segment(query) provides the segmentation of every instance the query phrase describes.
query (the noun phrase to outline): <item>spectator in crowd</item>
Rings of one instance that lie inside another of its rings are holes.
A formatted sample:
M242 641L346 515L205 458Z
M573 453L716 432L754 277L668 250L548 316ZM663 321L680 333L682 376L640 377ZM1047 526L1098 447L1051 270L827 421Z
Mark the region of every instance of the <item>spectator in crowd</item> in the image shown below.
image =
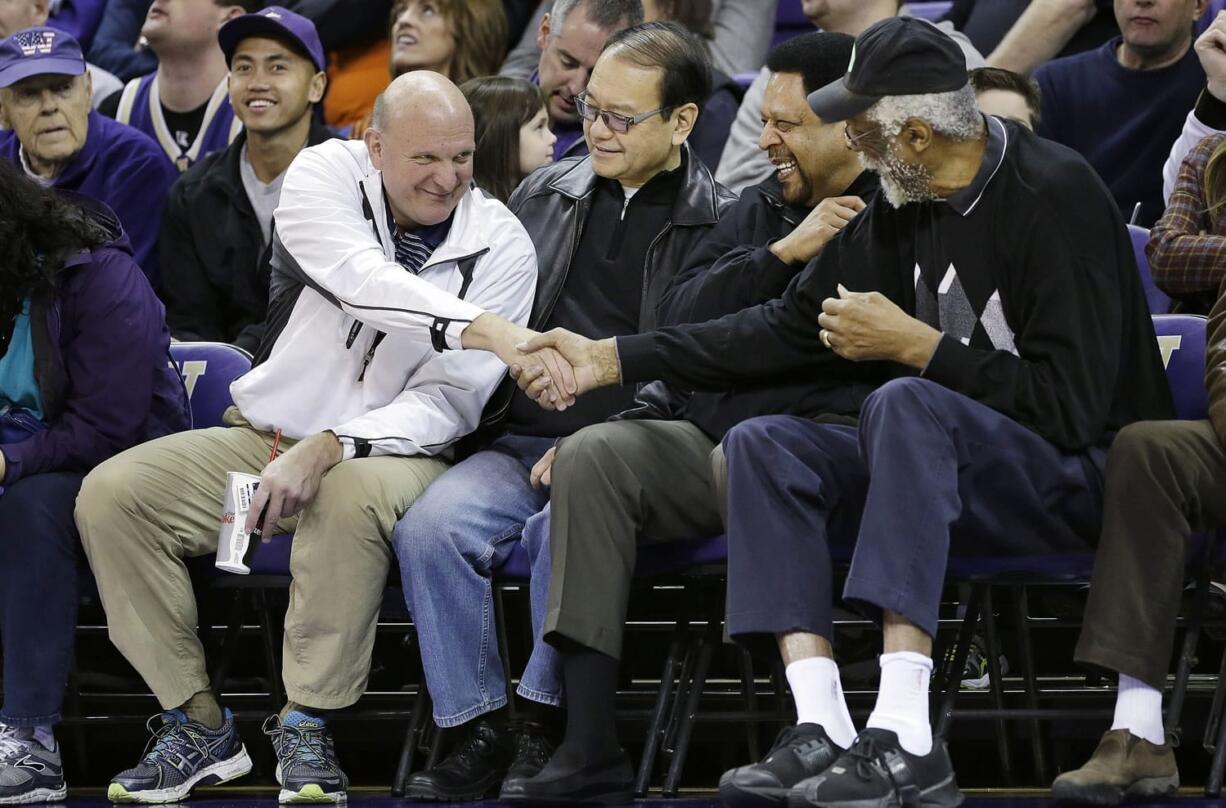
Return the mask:
M778 0L643 0L644 20L671 19L681 23L707 40L714 70L731 76L760 69L770 45L776 17ZM502 75L528 78L537 66L541 54L536 34L541 18L552 8L553 0L541 0L534 17L503 65Z
M726 777L754 784L772 802L838 808L870 804L956 805L962 801L942 738L933 738L928 716L932 645L948 554L1082 553L1093 543L1099 522L1102 469L1111 437L1132 421L1171 417L1172 403L1128 237L1107 191L1083 159L1013 123L979 113L959 46L924 21L895 18L874 24L859 37L847 76L809 97L822 122L846 121L847 141L880 176L883 191L775 300L719 320L595 342L561 331L533 339L525 348L556 347L574 365L579 391L602 384L658 379L692 390L728 389L786 372L810 374L843 391L849 410L861 402L858 427L778 415L752 419L733 428L722 442L728 465L728 632L736 638L775 638L780 646L800 719L763 761ZM569 707L604 704L613 697L621 613L595 605L609 562L565 558L555 543L552 562L572 570L565 589L551 585L544 636L561 647ZM877 704L858 736L848 715L832 654L830 545L855 549L843 597L883 623L885 637ZM566 767L604 773L616 758L613 725L607 713ZM566 781L552 764L524 786L542 794ZM531 394L538 369L518 374Z
M1146 251L1155 284L1179 303L1181 312L1207 313L1226 276L1226 144L1226 133L1207 136L1186 158L1165 212L1152 229Z
M107 119L90 109L91 79L78 44L69 34L45 27L19 31L0 42L0 122L8 131L0 131L0 154L40 184L77 192L106 204L118 218L130 240L134 258L156 288L159 276L156 246L165 200L176 175L154 142L140 132Z
M764 154L756 146L762 118L762 100L770 72L764 67L747 90L731 129L716 172L717 181L736 192L762 181L771 173L772 167ZM900 0L810 0L801 4L808 19L821 30L857 36L875 22L897 15L900 10ZM983 58L966 37L954 30L949 23L941 23L941 30L953 37L963 50L969 69L987 66Z
M473 142L471 114L459 90L438 73L414 72L399 78L385 91L364 142L333 140L300 152L286 176L278 209L270 318L256 366L230 387L236 405L225 414L228 426L171 436L119 455L87 476L77 503L77 523L95 573L113 641L149 685L163 707L156 743L138 765L113 778L108 794L112 801L163 802L184 798L198 782L224 782L246 773L252 767L229 711L222 710L210 689L202 647L195 632L196 608L183 558L214 554L226 473L237 470L261 476L244 531L255 529L267 505L267 529L294 530L290 603L286 618L283 672L289 704L264 725L277 755L281 802L339 802L349 782L338 763L325 714L354 704L366 688L377 615L388 573L391 528L417 495L447 467L437 455L477 425L482 408L506 370L496 356L441 351L470 344L489 327L502 336L500 357L510 357L527 331L504 318L523 323L531 308L537 266L531 240L503 205L470 188ZM287 451L265 466L276 432Z
M1209 316L1205 361L1209 420L1151 421L1129 425L1121 431L1110 451L1103 492L1104 511L1089 595L1074 658L1078 663L1118 674L1118 688L1112 723L1086 765L1055 778L1051 795L1060 801L1112 805L1130 799L1159 801L1177 790L1180 782L1174 748L1164 729L1162 701L1184 586L1186 560L1195 553L1189 541L1191 534L1212 532L1226 524L1222 491L1226 483L1226 367L1226 294L1220 294ZM1210 199L1220 202L1221 184Z
M713 16L713 0L647 0L643 4L645 21L671 20L681 24L703 39L712 55L717 51L716 29L734 37L739 46L753 48L758 55L752 65L742 70L757 69L761 64L769 39L769 24L773 18L776 0L748 0L738 3L720 3L720 12L724 17L723 24ZM713 65L712 74L712 95L704 101L702 115L688 142L690 147L713 172L716 168L743 95L740 85L727 73ZM526 75L539 60L540 50L535 41L526 38L522 50L512 55L503 69L503 75ZM763 38L761 49L756 48L755 40L761 34ZM730 18L736 18L737 26L728 27ZM541 6L543 15L550 4L546 1ZM525 56L529 57L525 69L520 69Z
M7 256L0 264L0 640L3 650L3 706L0 710L0 803L62 802L66 796L62 757L52 729L59 719L73 653L78 599L78 536L71 514L84 475L95 465L137 443L189 427L190 417L181 380L168 361L169 339L159 301L134 261L120 226L109 212L82 197L80 206L24 177L18 167L0 160L0 240Z
M1194 43L1194 49L1206 76L1206 86L1201 92L1193 109L1187 114L1182 131L1172 147L1163 169L1163 201L1169 203L1180 168L1188 155L1205 137L1226 131L1226 12L1220 12Z
M128 82L123 91L106 100L100 108L103 113L138 129L156 140L178 172L183 172L205 155L225 149L235 138L242 127L230 105L227 90L227 68L224 54L218 46L217 33L222 24L234 17L259 10L264 4L259 0L154 0L140 33L160 60L156 71Z
M469 80L460 87L473 111L475 125L477 150L474 156L474 180L478 187L505 203L522 180L537 169L553 162L553 145L556 140L550 129L544 99L539 87L523 80L499 76L490 76Z
M970 70L970 80L982 112L1018 122L1033 131L1040 120L1041 96L1037 83L1030 77L993 67Z
M1159 3L1148 0L1115 0L1115 12L1122 34L1095 50L1043 64L1035 75L1042 91L1042 119L1038 133L1081 152L1108 185L1125 217L1131 219L1136 205L1141 204L1135 223L1149 227L1162 212L1161 167L1180 132L1180 121L1195 104L1206 78L1192 46L1192 25L1205 8L1206 0L1175 0Z
M18 31L48 25L48 0L9 0L0 4L0 40ZM87 63L87 68L91 78L92 85L91 104L96 107L102 100L122 88L122 84L118 78L94 64ZM63 31L59 26L51 26Z
M678 269L734 201L685 146L709 89L709 59L699 39L675 23L656 21L611 35L577 104L592 156L568 159L533 174L513 195L510 205L535 242L541 271L530 324L534 327L564 327L601 335L631 334L654 326L661 297ZM525 524L547 504L547 494L533 487L529 472L558 438L628 408L634 392L620 389L584 401L561 417L543 412L508 380L489 406L481 448L432 484L396 527L392 542L401 565L406 601L415 619L436 724L442 727L464 726L462 740L438 766L411 776L405 793L414 799L471 800L498 793L516 797L521 783L538 772L552 749L550 727L560 724L547 705L559 705L562 690L553 651L541 643L521 679L518 693L533 704L534 722L522 730L520 738L507 726L504 665L491 634L482 627L493 605L489 573L506 559Z
M274 215L288 166L302 149L314 146L334 137L313 114L326 88L325 57L315 26L307 19L282 7L272 6L256 13L236 17L221 27L218 38L230 69L229 99L245 129L226 150L209 155L185 173L170 193L159 247L168 271L162 282L168 323L176 339L228 342L254 354L263 336L270 281L269 259Z
M601 585L588 591L589 599L616 618L617 633L608 637L619 646L637 541L656 543L718 533L722 530L711 455L727 430L746 418L775 412L828 417L845 409L847 394L816 379L785 372L729 393L674 394L661 384L648 385L616 422L585 427L549 451L532 471L532 479L551 486L548 509L525 525L524 542L538 554L552 543L555 560L531 580L535 603L543 605L552 577L563 590L576 565L603 564ZM863 209L878 187L877 177L863 169L855 153L846 148L842 124L823 124L807 106L807 94L844 75L854 41L848 35L815 32L785 42L767 56L772 75L764 102L765 123L760 143L778 168L777 175L746 191L691 255L660 306L660 320L666 324L714 319L778 297L807 263ZM612 725L614 703L583 704L588 726Z
M390 57L390 73L392 78L414 70L427 70L443 74L457 84L479 77L496 73L505 50L506 19L499 0L397 0L392 9L389 35L391 44ZM370 122L368 115L353 126L352 136L360 139Z
M555 161L570 156L581 156L587 152L580 118L573 99L585 90L593 67L607 40L613 33L643 22L642 0L558 0L542 18L534 33L540 58L535 61L535 70L521 71L504 66L500 74L530 80L540 86L545 96L552 130L557 137L554 149Z
M964 33L981 53L988 54L988 62L994 66L1026 75L1051 58L1067 56L1096 48L1120 33L1110 0L953 0L952 6L942 18Z
M104 15L88 52L89 59L126 82L155 71L158 65L157 57L148 47L141 35L141 29L153 0L106 0Z

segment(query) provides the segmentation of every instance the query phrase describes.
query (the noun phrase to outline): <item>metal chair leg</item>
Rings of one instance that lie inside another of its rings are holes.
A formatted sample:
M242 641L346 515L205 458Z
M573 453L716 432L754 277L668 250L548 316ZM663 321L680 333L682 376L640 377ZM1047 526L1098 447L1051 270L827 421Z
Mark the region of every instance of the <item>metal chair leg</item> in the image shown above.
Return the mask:
M252 590L260 619L266 670L269 684L269 696L271 711L276 714L286 704L286 697L283 689L280 668L277 657L276 633L274 627L272 613L268 603L267 590L263 588Z
M1206 783L1205 792L1206 796L1215 799L1220 796L1224 773L1226 773L1226 721L1221 721L1219 716L1215 746L1208 777ZM1223 668L1226 669L1226 654L1224 654L1224 661ZM1220 678L1218 688L1222 687Z
M1033 653L1028 627L1028 607L1025 585L1014 586L1015 609L1018 638L1019 653L1022 669L1027 709L1036 710L1038 706L1037 678L1035 671ZM1036 779L1042 784L1047 785L1050 781L1047 759L1040 723L1036 717L1029 720Z
M994 709L1003 716L1004 710L1004 694L1003 675L1000 663L1000 651L992 597L992 590L990 586L985 589L982 616L988 662L989 686ZM995 721L1001 775L1006 785L1014 784L1009 734L1009 729L1003 717L998 717Z
M1191 671L1198 662L1196 655L1200 631L1207 602L1214 551L1217 541L1217 534L1211 534L1205 541L1196 578L1192 609L1185 631L1177 666L1174 684L1166 712L1165 729L1168 742L1177 747L1181 741L1181 720L1187 685Z
M672 707L676 685L675 681L681 668L683 641L685 629L679 622L676 628L662 670L656 697L645 740L636 780L635 792L638 797L646 796L650 787L650 781Z
M973 637L973 633L980 617L986 584L975 584L972 588L964 617L960 626L951 664L944 678L944 691L933 728L934 736L945 737L951 724L955 701L961 684L960 672L964 669Z
M228 617L226 632L224 636L210 680L215 697L220 698L231 663L236 653L241 633L245 593L243 589L237 587L233 592Z
M759 737L761 723L756 718L758 711L758 705L753 668L752 656L745 648L741 647L738 654L738 660L741 678L743 701L746 714L751 717L746 721L747 745L750 760L755 761L762 759Z
M395 797L404 797L407 780L413 772L413 764L418 744L424 733L426 723L429 719L430 696L423 683L413 704L390 793Z
M512 681L505 605L503 599L503 590L495 585L493 592L494 613L497 643L504 673L504 683L507 702L508 718L513 721L518 718L515 695Z
M712 641L709 629L707 635L699 637L699 645L693 678L689 685L685 706L678 725L675 747L662 793L667 797L675 797L678 793L682 772L688 753L694 725L696 718L717 639Z

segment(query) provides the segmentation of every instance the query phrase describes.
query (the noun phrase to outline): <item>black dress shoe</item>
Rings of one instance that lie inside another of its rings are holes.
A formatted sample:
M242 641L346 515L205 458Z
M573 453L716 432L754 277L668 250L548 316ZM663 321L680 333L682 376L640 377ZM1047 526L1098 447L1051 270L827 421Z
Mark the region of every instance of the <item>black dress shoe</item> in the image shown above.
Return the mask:
M406 783L406 797L414 800L435 801L475 801L496 795L514 754L514 736L508 728L496 726L479 718L448 756L434 768L412 775Z
M629 759L623 752L614 758L589 765L563 776L544 780L541 776L505 784L500 795L500 800L521 804L550 805L626 805L632 803L634 798L634 776Z
M724 773L719 782L719 791L722 804L727 808L769 808L786 805L790 790L798 783L823 772L845 751L832 741L820 725L811 722L785 728L779 735L762 761L733 769Z
M545 734L543 727L534 723L522 723L516 742L516 749L513 761L509 767L503 780L503 789L510 787L513 791L524 781L536 776L544 767L554 753L554 747Z

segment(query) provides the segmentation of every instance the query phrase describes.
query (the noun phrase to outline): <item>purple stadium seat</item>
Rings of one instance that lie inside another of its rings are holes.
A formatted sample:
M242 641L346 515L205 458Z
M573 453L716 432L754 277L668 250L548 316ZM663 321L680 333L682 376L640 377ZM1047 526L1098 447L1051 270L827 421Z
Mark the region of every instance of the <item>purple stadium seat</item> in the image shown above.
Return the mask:
M1132 224L1127 225L1133 246L1137 264L1140 271L1147 304L1151 314L1157 315L1169 313L1171 302L1170 297L1157 287L1152 277L1151 271L1145 251L1145 247L1149 239L1149 230Z
M1185 420L1197 420L1207 418L1207 396L1204 384L1206 335L1206 318L1198 315L1182 314L1165 314L1153 316L1154 326L1175 405L1177 418Z
M229 390L231 382L251 368L250 356L240 349L227 344L210 342L179 342L170 344L170 353L184 380L190 403L194 428L202 428L222 425L222 414L233 403Z

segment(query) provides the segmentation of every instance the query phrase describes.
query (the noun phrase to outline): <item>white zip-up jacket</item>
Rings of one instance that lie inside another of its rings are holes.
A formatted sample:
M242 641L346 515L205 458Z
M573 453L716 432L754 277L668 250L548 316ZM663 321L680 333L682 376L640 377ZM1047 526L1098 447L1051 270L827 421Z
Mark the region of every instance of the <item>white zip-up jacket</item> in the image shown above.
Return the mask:
M288 169L276 211L270 321L260 353L268 357L231 385L232 396L242 414L257 430L281 430L286 437L300 439L328 429L341 440L345 459L370 455L434 455L477 427L484 406L507 367L491 352L458 350L462 330L481 313L492 312L523 325L530 315L538 267L533 244L522 226L503 204L473 188L458 203L447 237L416 276L395 262L380 173L371 165L364 142L334 140L301 151ZM464 268L472 270L464 294Z

